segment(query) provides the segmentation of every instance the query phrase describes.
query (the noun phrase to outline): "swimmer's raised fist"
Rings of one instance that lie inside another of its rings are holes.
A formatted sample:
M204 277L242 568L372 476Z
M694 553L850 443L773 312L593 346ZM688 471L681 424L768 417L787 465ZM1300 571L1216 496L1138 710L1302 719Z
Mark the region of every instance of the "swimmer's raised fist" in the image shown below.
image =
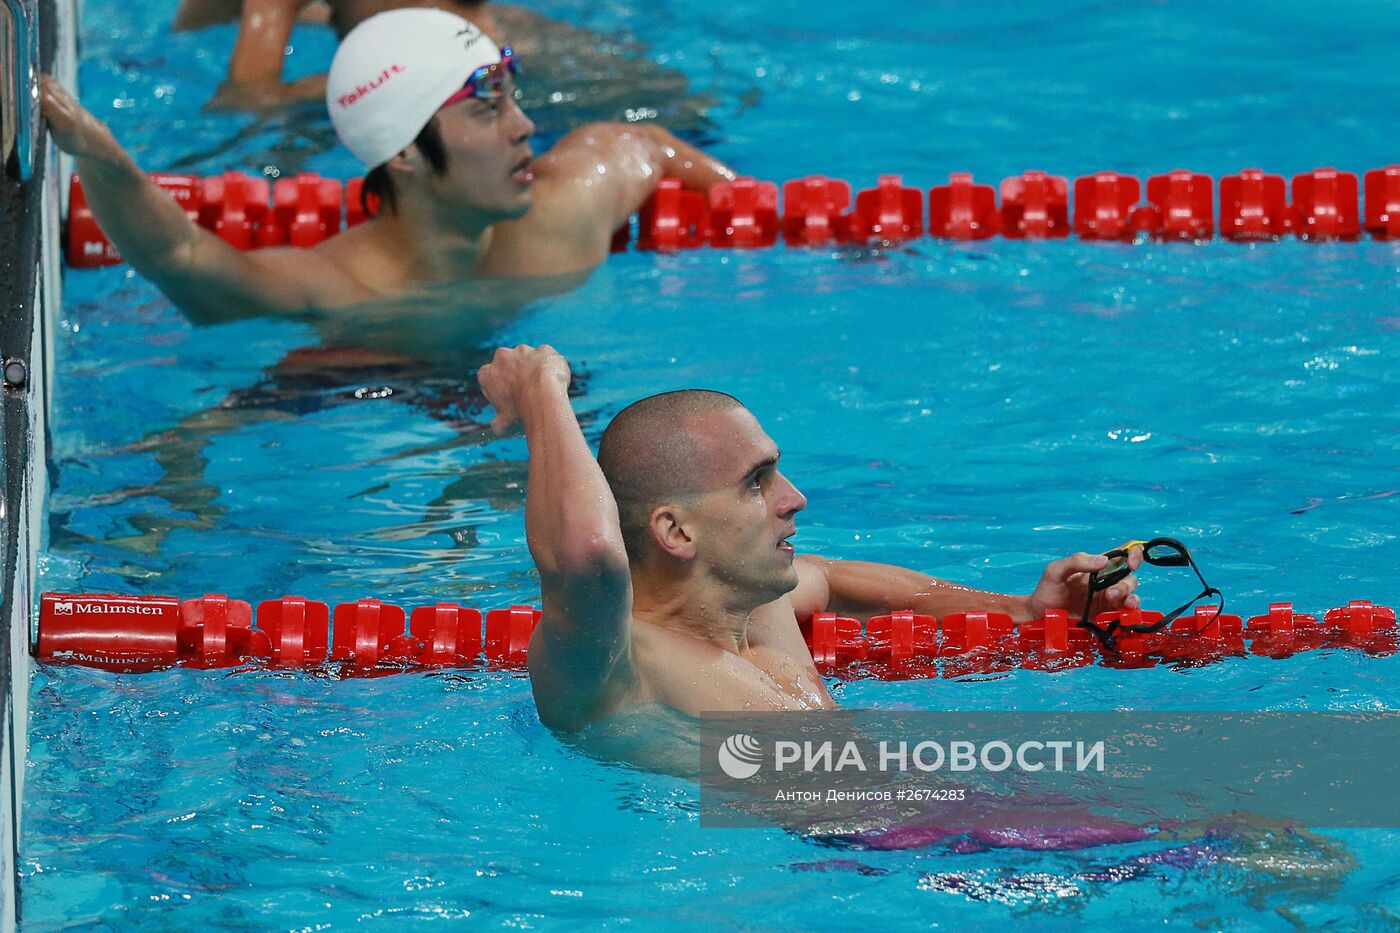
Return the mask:
M109 158L122 155L122 151L108 127L79 103L57 80L48 75L41 75L41 109L56 144L71 155L82 158Z
M546 401L563 400L563 404L568 407L567 389L570 381L570 369L564 358L550 346L520 345L512 348L499 348L490 363L480 369L478 375L479 385L497 412L490 426L497 435L502 435L517 421L526 417L531 399L539 392Z

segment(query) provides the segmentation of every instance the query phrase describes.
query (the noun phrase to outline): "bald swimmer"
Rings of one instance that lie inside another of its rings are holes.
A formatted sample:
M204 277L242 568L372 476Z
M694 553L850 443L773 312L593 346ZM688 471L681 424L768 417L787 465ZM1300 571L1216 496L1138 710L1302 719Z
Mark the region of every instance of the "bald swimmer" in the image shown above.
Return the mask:
M978 591L895 566L796 555L791 539L806 499L779 469L779 450L750 412L731 396L700 390L667 393L640 400L617 415L604 433L595 461L566 396L570 366L550 347L501 348L479 374L480 385L497 412L492 426L499 434L520 421L530 448L525 530L542 586L543 616L530 644L529 663L534 695L543 723L569 733L636 707L655 705L690 716L705 712L821 709L834 706L801 635L797 619L827 609L862 618L903 608L938 616L957 611L990 610L1028 621L1053 608L1083 609L1088 573L1106 565L1105 556L1080 553L1048 564L1033 592L1023 597ZM1097 597L1094 612L1137 607L1136 578L1130 576ZM1134 549L1130 565L1138 567L1142 551Z
M365 188L382 199L379 215L310 249L276 248L241 253L190 221L175 202L151 183L103 124L51 79L43 81L43 109L58 145L74 155L97 221L128 261L196 322L209 323L265 315L283 315L398 298L439 283L584 273L606 260L612 233L649 197L664 174L702 191L734 175L726 166L654 125L593 124L574 131L536 160L529 143L535 127L515 102L511 59L473 24L441 9L401 9L373 16L352 31L335 55L326 98L339 139L370 168Z

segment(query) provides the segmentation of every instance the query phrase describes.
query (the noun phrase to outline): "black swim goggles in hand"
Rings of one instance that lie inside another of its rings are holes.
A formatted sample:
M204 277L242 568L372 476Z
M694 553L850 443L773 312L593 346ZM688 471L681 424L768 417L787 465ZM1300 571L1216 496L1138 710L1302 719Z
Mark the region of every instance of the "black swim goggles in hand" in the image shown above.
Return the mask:
M1174 538L1159 537L1143 542L1132 542L1125 547L1107 552L1108 564L1089 575L1086 600L1080 624L1094 633L1106 649L1113 649L1117 632L1151 633L1160 631L1195 605L1198 601L1209 598L1216 599L1215 618L1223 613L1224 599L1222 592L1207 583L1186 547ZM1202 585L1202 592L1154 622L1142 624L1123 624L1115 619L1102 627L1093 621L1090 614L1094 597L1131 574L1129 563L1129 550L1135 546L1142 546L1144 562L1159 567L1190 567ZM1198 633L1203 627L1195 632L1178 634L1172 633L1175 637L1190 637Z

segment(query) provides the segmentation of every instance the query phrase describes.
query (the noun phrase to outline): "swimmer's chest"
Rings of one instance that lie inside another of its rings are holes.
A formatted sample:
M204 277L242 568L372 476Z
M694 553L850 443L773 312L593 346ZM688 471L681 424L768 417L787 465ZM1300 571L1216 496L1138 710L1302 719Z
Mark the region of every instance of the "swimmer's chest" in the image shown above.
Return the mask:
M749 646L738 655L708 643L668 633L653 633L653 637L645 637L634 646L648 697L689 713L755 710L797 710L829 707L830 699L803 645L801 654L795 655L784 647L752 638Z

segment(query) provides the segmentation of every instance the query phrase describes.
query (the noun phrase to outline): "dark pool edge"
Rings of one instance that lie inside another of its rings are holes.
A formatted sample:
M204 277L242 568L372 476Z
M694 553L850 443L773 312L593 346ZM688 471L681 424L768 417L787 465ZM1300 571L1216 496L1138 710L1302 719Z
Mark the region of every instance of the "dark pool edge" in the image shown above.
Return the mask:
M0 294L5 297L0 319L0 356L7 362L0 394L0 483L3 487L3 511L0 515L0 607L4 607L5 637L0 638L0 728L3 732L3 756L0 766L0 931L14 930L21 918L19 851L27 742L33 607L36 601L37 560L46 539L49 452L48 411L53 369L52 323L60 309L59 218L63 164L56 169L46 135L39 126L30 151L28 179L20 180L19 158L11 158L0 181ZM36 40L40 69L61 75L69 84L74 76L75 12L72 0L13 0L6 5L23 15Z

